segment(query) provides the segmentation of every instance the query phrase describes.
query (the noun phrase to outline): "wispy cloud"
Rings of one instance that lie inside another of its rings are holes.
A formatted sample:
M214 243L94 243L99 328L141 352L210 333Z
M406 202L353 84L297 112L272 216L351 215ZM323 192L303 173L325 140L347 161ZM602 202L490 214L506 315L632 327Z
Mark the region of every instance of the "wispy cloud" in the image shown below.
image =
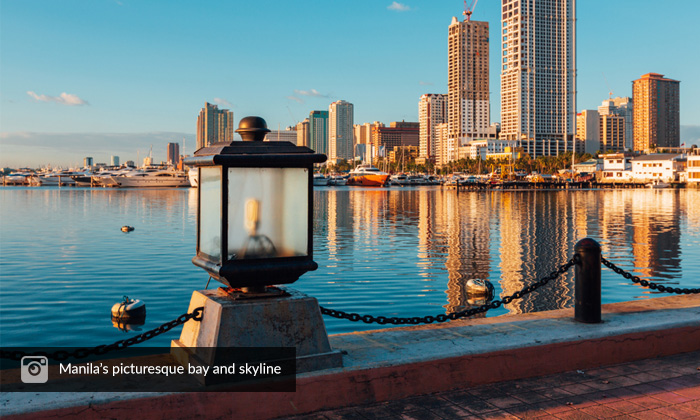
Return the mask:
M216 98L213 99L213 102L217 104L230 107L234 107L234 105L232 103L225 99L216 97Z
M305 103L303 99L300 98L293 95L291 95L286 97L287 99L298 102L299 104L303 104Z
M387 7L388 11L389 10L400 12L409 11L412 9L407 5L393 1L392 4Z
M327 98L330 96L327 94L323 94L319 92L315 89L312 89L308 91L302 90L296 90L295 88L294 92L295 94L304 96L315 97L322 97Z
M89 105L89 103L83 99L73 94L63 93L59 96L53 96L41 94L41 95L36 93L32 91L27 91L28 95L37 101L44 102L55 102L63 105L74 106L85 105Z
M433 86L434 84L435 83L423 81L419 81L419 84L425 86Z

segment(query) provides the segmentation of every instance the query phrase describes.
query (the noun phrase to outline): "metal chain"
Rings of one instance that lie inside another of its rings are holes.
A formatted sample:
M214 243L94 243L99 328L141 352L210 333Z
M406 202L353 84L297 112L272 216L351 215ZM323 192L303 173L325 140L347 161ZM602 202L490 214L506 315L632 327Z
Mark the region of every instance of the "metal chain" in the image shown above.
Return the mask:
M487 304L481 306L458 312L447 314L440 314L435 316L415 317L406 317L408 318L362 315L320 307L322 314L341 319L346 319L354 322L361 321L365 323L371 323L401 325L406 325L429 324L435 322L443 322L471 316L497 308L504 304L509 304L514 300L522 297L545 285L551 281L556 279L577 263L577 259L574 255L567 263L562 265L555 271L538 281L500 300L495 300Z
M28 353L19 351L10 351L0 350L0 358L5 359L11 359L19 362L25 356L44 356L53 360L62 361L72 357L77 359L84 358L92 354L97 355L102 355L114 350L120 350L141 343L164 333L190 320L201 321L203 316L203 311L204 307L199 307L194 309L191 313L186 313L181 315L173 321L168 322L153 329L127 339L121 340L109 345L100 345L93 348L79 348L71 352L60 350L49 354L45 352Z
M644 287L648 287L651 289L669 293L684 294L696 294L700 293L700 288L688 289L690 288L676 288L657 284L641 279L637 276L633 276L632 274L621 269L611 262L602 257L601 258L601 263L616 273L621 275L625 278L630 280L635 283L637 283Z

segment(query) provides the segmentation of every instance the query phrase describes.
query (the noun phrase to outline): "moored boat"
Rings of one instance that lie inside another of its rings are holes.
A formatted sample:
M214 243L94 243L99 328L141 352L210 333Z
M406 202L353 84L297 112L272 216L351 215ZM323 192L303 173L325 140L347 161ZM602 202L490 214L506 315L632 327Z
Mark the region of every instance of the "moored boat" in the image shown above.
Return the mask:
M313 185L316 186L328 186L329 184L329 178L328 178L324 175L320 173L314 173L313 178Z
M670 187L670 184L662 181L658 179L655 179L645 185L649 188L656 189L666 188Z
M178 171L170 169L162 169L160 170L138 170L130 172L121 176L110 176L109 179L118 187L189 187L190 183L187 174L183 171Z
M191 186L194 187L198 187L198 169L195 167L191 167L188 171L188 178Z
M389 179L390 175L387 173L381 171L377 168L371 165L360 165L351 171L348 181L348 185L373 186L384 186Z

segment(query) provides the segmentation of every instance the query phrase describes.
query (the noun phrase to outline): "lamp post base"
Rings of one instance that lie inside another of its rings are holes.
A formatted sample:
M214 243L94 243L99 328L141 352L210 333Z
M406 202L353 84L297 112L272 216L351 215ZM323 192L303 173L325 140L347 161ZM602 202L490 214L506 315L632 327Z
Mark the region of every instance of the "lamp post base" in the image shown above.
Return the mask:
M237 347L262 347L273 348L292 347L296 349L296 369L297 373L342 367L342 356L340 351L331 349L317 300L292 289L285 289L287 296L258 299L235 300L227 293L219 289L194 291L188 312L200 306L204 307L203 317L201 321L190 320L184 324L180 339L172 341L171 347L185 350L172 352L181 364L195 364L212 366L224 357L224 352ZM206 383L205 378L200 378L201 382Z

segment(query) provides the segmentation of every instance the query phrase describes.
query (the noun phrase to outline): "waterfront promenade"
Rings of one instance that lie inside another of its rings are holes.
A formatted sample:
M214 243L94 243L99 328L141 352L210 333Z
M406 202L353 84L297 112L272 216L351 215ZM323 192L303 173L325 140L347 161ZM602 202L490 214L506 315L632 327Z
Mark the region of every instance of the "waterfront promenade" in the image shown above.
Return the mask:
M330 419L399 418L433 419L448 418L595 418L645 416L656 419L663 410L675 410L689 418L697 418L699 391L698 375L700 344L700 295L673 296L603 305L603 324L585 324L574 321L572 309L478 319L461 320L440 324L331 335L331 347L343 351L343 367L298 374L295 393L217 392L151 393L147 392L111 393L86 392L74 393L1 393L3 417L9 419L61 418L70 419L132 418L135 412L143 419L235 418L240 419L268 419L289 417Z
M419 420L466 419L582 419L651 419L655 420L672 419L700 419L700 351L613 365L587 370L575 370L559 374L504 382L419 396L393 401L317 412L285 418L289 420L387 420L392 419Z

